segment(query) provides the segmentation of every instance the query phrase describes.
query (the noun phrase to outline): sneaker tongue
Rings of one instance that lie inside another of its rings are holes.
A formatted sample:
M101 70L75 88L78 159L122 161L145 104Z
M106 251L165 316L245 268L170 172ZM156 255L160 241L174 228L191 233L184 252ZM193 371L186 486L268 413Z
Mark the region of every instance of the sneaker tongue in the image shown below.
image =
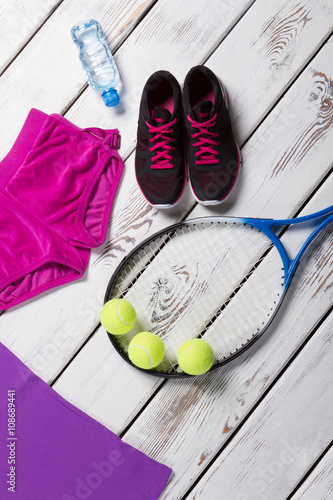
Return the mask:
M213 103L210 101L205 101L195 105L193 108L194 115L197 121L199 122L203 122L208 121L206 120L210 118L210 114L211 112L213 107Z
M162 125L169 122L170 120L171 114L166 108L155 106L153 115L153 119L157 126L160 125Z

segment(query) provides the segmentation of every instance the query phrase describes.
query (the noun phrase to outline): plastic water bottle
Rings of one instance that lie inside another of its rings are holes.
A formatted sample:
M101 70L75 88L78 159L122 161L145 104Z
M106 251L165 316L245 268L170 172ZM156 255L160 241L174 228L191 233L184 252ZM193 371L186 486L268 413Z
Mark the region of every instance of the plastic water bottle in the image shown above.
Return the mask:
M79 48L79 56L83 67L87 75L89 85L102 95L105 105L110 107L118 104L120 99L116 88L120 86L120 80L119 73L112 55L106 41L101 27L97 20L92 19L80 22L71 29L72 38Z

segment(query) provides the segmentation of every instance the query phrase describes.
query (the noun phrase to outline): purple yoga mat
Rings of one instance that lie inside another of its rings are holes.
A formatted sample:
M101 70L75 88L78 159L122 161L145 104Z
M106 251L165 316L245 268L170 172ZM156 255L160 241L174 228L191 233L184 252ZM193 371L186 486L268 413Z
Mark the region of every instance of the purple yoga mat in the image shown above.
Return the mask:
M68 402L29 369L0 342L0 499L29 500L153 500L159 497L171 473L171 469L157 462L124 442L112 432Z

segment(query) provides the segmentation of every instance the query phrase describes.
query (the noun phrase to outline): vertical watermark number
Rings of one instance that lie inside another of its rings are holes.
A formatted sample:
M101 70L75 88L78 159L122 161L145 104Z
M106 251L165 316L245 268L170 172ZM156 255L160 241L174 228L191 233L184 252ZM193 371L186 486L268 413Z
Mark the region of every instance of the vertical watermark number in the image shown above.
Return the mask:
M8 491L15 493L16 489L16 444L17 440L16 431L16 395L15 390L8 390L7 397L7 407L8 411L7 428L7 455L8 471L6 477L7 481L6 482L8 486Z

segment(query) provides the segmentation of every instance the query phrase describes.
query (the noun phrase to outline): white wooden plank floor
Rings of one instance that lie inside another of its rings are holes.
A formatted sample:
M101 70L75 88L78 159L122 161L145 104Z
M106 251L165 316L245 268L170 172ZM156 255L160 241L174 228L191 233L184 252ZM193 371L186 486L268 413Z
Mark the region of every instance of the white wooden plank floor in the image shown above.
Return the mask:
M241 357L223 368L195 379L164 381L132 369L116 354L98 320L108 279L123 256L154 231L183 218L211 214L283 218L312 212L333 204L333 0L113 0L107 1L52 0L2 0L0 4L0 153L2 158L11 147L30 108L35 107L47 113L58 112L80 126L118 127L122 135L121 153L125 161L124 174L115 199L106 243L92 252L88 271L82 280L54 290L0 314L0 341L65 398L121 436L127 442L173 469L173 474L160 499L284 500L289 499L333 500L332 474L333 400L333 230L329 227L299 268L283 306L266 335ZM225 84L236 138L241 146L243 161L241 179L228 202L212 209L196 205L187 191L178 207L167 212L153 210L141 196L134 177L134 153L139 100L145 80L157 69L168 69L182 83L190 67L204 63L214 71ZM103 26L125 85L121 108L107 109L98 95L87 86L70 33L71 26L84 18L97 18ZM288 229L282 237L287 249L299 240L300 232Z

